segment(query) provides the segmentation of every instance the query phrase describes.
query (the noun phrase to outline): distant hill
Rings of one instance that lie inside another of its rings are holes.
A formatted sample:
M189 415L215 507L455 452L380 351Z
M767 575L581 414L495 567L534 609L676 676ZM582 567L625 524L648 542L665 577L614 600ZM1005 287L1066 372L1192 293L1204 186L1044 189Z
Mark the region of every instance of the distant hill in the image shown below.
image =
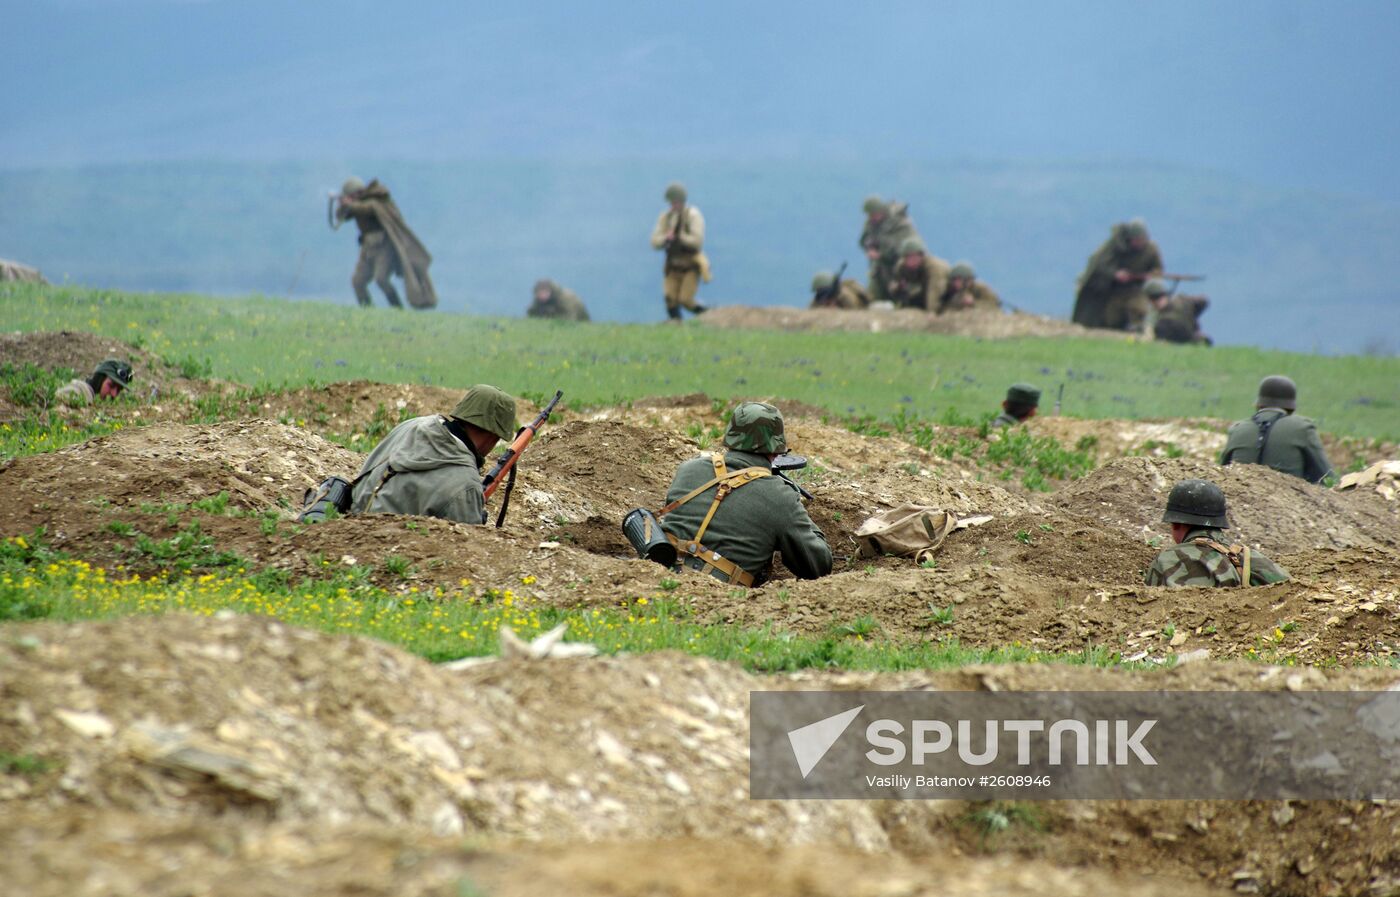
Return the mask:
M1331 352L1396 352L1400 342L1400 204L1265 188L1210 172L1128 164L768 162L714 163L488 161L287 163L283 164L188 163L0 171L0 255L40 267L50 279L129 289L249 292L352 301L348 281L355 255L353 225L333 234L325 223L325 194L350 173L386 180L410 223L435 255L433 271L443 309L507 315L522 314L533 280L551 276L580 292L596 318L632 321L660 318L660 257L646 245L666 181L681 178L706 216L715 279L701 294L716 303L801 304L812 272L850 261L850 272L863 277L865 264L855 243L861 224L860 202L871 191L907 200L930 249L950 261L968 258L1007 301L1029 310L1067 317L1078 272L1115 220L1145 216L1171 270L1208 274L1203 290L1213 298L1205 328L1221 343Z

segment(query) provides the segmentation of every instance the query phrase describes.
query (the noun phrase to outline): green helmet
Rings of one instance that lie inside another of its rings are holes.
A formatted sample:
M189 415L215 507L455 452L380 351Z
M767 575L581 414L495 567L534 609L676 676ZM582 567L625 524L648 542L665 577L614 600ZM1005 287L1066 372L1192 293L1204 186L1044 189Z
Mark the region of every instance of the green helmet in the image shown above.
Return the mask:
M1148 228L1144 220L1140 218L1135 218L1123 225L1123 232L1128 239L1147 239L1149 236Z
M1213 483L1202 479L1186 479L1174 485L1169 494L1162 522L1192 524L1222 529L1229 528L1225 496L1220 487Z
M356 193L363 191L366 185L364 181L359 177L351 176L343 183L341 192L343 196Z
M1291 411L1296 409L1297 405L1296 400L1297 393L1296 384L1290 378L1280 375L1273 375L1265 378L1261 381L1258 392L1257 407L1265 407L1278 408Z
M127 388L133 376L132 366L128 362L117 359L107 359L100 363L94 370L94 374L102 375L116 383L123 389Z
M920 238L911 236L903 240L899 246L899 255L904 256L912 254L927 255L926 247Z
M1026 383L1016 383L1009 388L1006 395L1006 402L1033 407L1037 407L1041 396L1041 389Z
M542 292L548 292L552 294L556 291L556 285L551 279L540 279L535 282L532 292L535 294Z
M959 262L953 266L949 273L949 279L961 279L967 282L975 280L976 275L972 266L968 262Z
M821 271L814 275L811 284L811 289L815 292L830 289L835 283L835 277L833 273L829 271Z
M687 198L687 193L685 188L680 182L673 182L665 188L664 198L669 202L685 202Z
M777 454L787 451L782 414L774 405L760 402L744 402L734 408L724 439L724 445L732 450L766 454Z
M519 428L514 398L494 386L477 385L470 388L463 398L459 401L450 414L452 418L472 424L504 440L511 440Z
M1171 294L1170 291L1163 281L1158 279L1152 279L1146 283L1144 290L1149 299Z
M866 198L863 204L863 210L868 215L883 212L888 212L889 208L888 204L877 195L871 195Z

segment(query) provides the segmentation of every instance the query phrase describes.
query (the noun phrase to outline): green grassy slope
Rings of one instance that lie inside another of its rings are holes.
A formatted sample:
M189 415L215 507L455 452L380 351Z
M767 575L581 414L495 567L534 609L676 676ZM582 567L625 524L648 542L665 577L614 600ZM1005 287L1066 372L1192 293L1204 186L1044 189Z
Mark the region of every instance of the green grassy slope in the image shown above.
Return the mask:
M1257 383L1265 375L1284 372L1300 383L1300 410L1332 432L1393 440L1400 436L1400 358L1328 357L1243 348L1202 348L1092 340L1028 339L989 341L938 335L747 332L710 329L700 325L564 325L553 322L483 318L445 313L419 314L260 298L230 299L7 284L0 287L0 318L10 330L84 330L137 342L167 358L208 359L215 376L251 385L306 384L359 378L460 387L487 381L523 395L541 395L560 387L575 406L700 391L716 397L776 396L819 405L839 415L989 416L1012 381L1029 380L1045 388L1048 406L1059 384L1065 384L1063 414L1082 418L1237 417L1248 413Z

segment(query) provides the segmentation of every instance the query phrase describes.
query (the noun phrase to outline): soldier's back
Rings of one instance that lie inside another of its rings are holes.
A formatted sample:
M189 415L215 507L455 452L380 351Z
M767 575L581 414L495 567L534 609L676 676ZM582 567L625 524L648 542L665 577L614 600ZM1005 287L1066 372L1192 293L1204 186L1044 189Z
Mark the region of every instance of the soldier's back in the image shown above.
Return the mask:
M1242 571L1221 548L1231 549L1235 547L1228 543L1224 534L1217 530L1196 530L1191 532L1183 542L1163 549L1145 573L1144 580L1147 585L1161 585L1175 587L1239 587L1242 581ZM1249 553L1250 585L1262 585L1289 580L1289 574L1261 552L1250 549Z
M1241 463L1262 464L1275 470L1313 482L1320 480L1331 470L1312 419L1295 414L1290 415L1279 409L1262 409L1250 418L1238 421L1230 427L1225 448L1221 457L1221 464ZM1259 450L1261 424L1268 430L1262 459Z

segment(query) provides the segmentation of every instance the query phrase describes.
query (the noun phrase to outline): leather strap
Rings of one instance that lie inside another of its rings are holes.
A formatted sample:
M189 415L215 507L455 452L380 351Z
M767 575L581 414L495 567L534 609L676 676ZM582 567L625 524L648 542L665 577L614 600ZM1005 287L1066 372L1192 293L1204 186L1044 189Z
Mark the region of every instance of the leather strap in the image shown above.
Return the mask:
M1227 547L1215 540L1203 538L1192 539L1193 544L1209 547L1225 555L1241 576L1240 587L1249 587L1251 572L1251 553L1249 547L1238 543Z
M728 471L721 454L715 453L707 456L712 463L716 477L664 507L654 515L659 519L690 501L711 488L717 486L716 494L693 539L683 540L667 532L666 537L687 559L685 563L693 568L712 575L721 574L726 581L749 587L754 584L754 577L733 562L703 545L701 541L721 503L730 493L748 483L773 475L770 469L754 467L732 472Z

